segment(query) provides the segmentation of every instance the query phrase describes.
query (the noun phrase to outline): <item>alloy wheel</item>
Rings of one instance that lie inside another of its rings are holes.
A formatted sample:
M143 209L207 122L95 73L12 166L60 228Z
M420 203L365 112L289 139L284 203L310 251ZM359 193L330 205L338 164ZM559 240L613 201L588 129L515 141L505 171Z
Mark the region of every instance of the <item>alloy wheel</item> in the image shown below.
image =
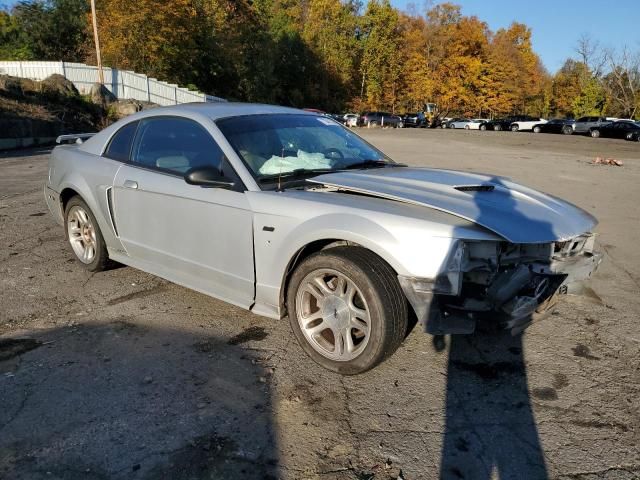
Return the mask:
M305 338L315 351L334 361L349 361L360 355L366 347L370 339L371 329L369 309L361 291L349 277L342 273L332 269L321 269L309 273L300 284L296 296L296 308L298 324Z
M87 212L81 207L76 205L71 208L68 215L67 226L68 237L73 250L77 257L82 263L89 264L93 261L96 255L97 243L96 236L96 232L92 222Z

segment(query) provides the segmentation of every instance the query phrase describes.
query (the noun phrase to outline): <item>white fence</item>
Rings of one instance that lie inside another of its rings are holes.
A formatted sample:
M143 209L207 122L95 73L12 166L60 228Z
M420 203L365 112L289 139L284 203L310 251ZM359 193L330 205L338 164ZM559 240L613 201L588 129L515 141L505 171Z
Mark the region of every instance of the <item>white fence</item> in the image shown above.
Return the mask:
M104 79L105 86L119 99L131 99L152 102L161 105L171 105L190 102L224 102L224 99L195 91L129 71L103 67ZM92 85L97 82L99 77L97 67L79 63L39 61L0 61L0 73L23 78L29 78L35 80L42 80L55 73L61 74L71 81L81 93L89 93Z

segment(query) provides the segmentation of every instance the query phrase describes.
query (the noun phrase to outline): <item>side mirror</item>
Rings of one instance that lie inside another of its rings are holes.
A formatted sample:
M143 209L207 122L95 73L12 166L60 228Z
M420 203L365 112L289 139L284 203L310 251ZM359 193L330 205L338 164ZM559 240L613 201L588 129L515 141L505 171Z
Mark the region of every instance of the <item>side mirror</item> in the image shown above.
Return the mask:
M220 171L217 168L209 166L205 166L201 167L196 167L187 171L184 176L186 183L193 185L197 185L205 187L221 188L230 189L234 187L234 183L222 175Z

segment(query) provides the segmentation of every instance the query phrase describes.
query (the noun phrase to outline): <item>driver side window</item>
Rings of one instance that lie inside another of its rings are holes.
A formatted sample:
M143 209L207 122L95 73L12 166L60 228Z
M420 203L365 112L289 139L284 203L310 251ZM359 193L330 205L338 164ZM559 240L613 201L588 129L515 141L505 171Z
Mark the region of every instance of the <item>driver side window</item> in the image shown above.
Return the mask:
M222 150L208 132L195 121L179 117L152 117L140 121L135 142L133 147L132 160L133 164L182 176L189 170L195 167L212 166L223 172L228 171Z

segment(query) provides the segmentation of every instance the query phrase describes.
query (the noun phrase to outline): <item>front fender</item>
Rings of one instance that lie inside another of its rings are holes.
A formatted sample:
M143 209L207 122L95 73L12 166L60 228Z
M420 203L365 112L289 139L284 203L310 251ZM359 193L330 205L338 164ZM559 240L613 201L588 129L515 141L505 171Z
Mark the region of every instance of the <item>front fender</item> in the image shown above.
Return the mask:
M312 218L299 224L287 224L290 218L268 216L256 214L255 229L256 303L264 303L277 307L280 302L283 280L288 272L289 267L303 248L314 242L324 240L341 240L355 243L374 252L388 263L400 275L425 278L434 278L441 271L452 249L455 248L456 240L451 238L430 236L428 232L413 228L400 221L390 229L371 219L352 214L330 213Z

